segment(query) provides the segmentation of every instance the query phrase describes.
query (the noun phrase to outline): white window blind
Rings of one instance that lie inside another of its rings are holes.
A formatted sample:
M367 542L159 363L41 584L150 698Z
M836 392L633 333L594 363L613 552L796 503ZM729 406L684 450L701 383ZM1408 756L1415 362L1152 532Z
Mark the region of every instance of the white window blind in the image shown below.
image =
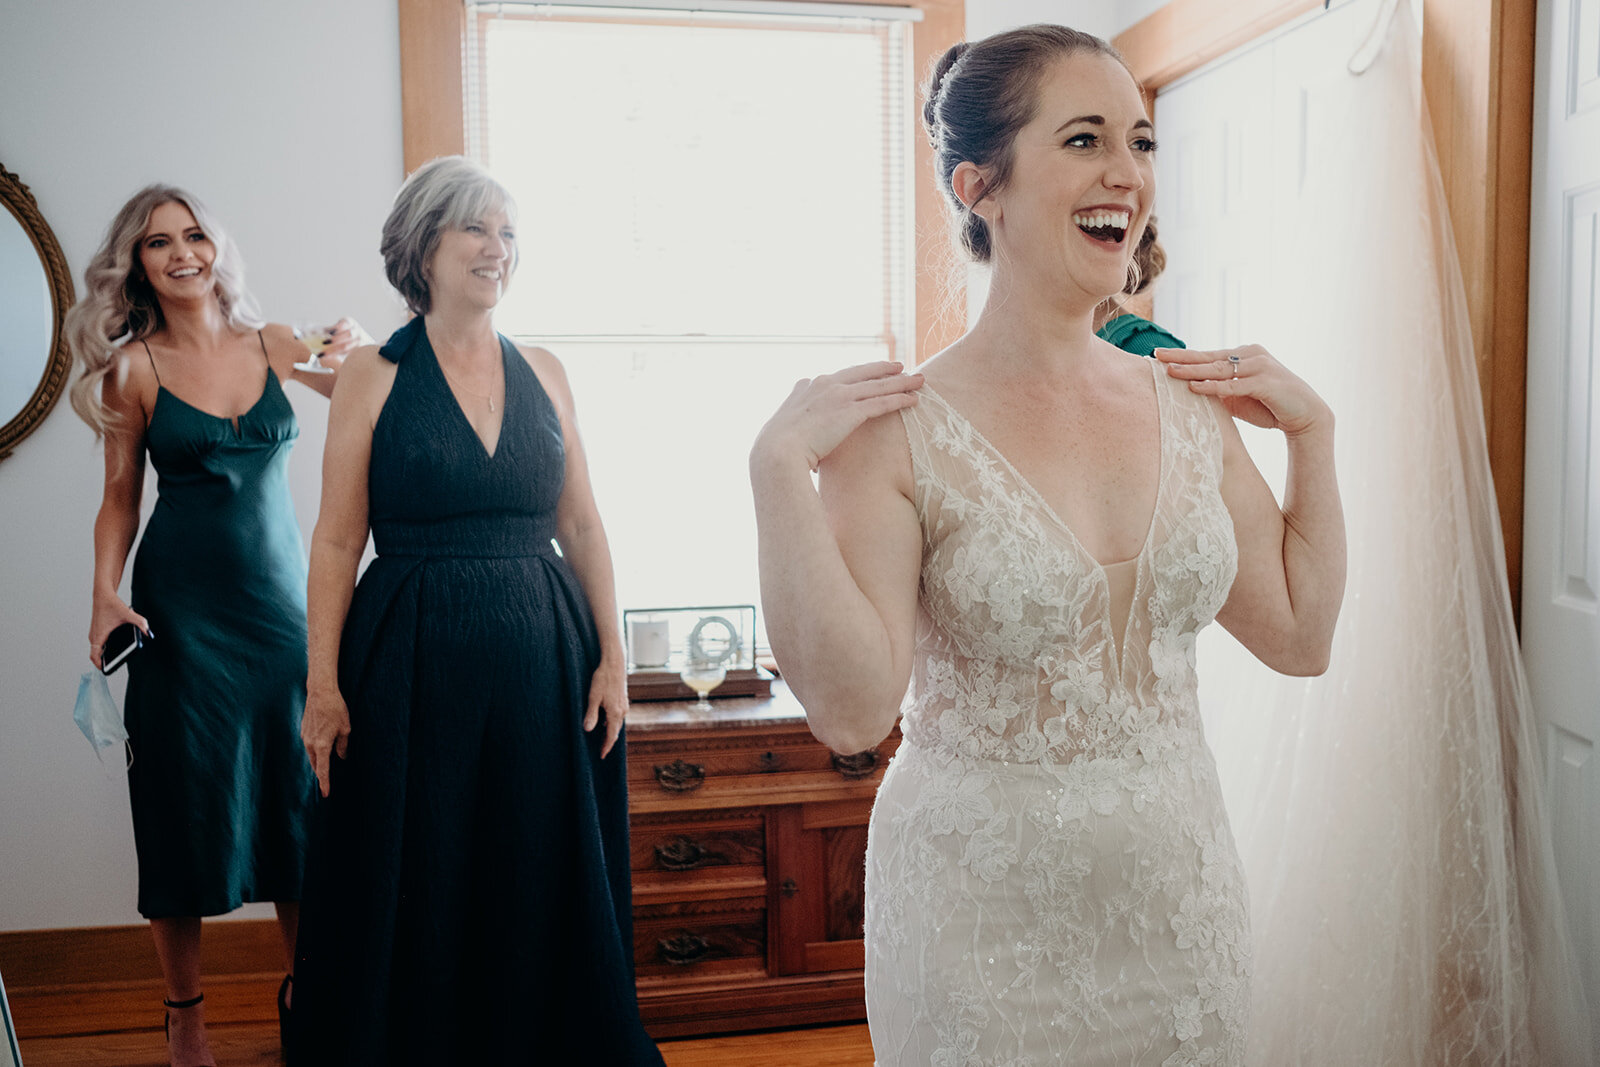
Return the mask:
M718 0L719 10L470 4L467 61L469 151L488 164L518 200L521 264L496 318L501 331L554 350L567 369L616 566L622 608L757 601L755 535L745 459L756 431L798 378L912 352L910 24L896 10L779 2L758 10L736 0Z

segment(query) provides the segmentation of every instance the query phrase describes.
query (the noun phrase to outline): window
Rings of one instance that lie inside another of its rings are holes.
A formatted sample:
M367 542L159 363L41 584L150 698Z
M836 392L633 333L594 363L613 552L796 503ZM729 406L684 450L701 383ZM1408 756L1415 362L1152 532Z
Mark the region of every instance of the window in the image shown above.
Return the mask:
M769 5L765 10L730 3L715 11L479 4L466 9L467 149L490 165L518 199L521 265L496 319L502 331L556 352L571 378L597 496L612 544L621 607L757 602L756 544L746 465L750 442L796 380L872 359L915 358L911 196L913 92L910 70L910 10L810 4Z

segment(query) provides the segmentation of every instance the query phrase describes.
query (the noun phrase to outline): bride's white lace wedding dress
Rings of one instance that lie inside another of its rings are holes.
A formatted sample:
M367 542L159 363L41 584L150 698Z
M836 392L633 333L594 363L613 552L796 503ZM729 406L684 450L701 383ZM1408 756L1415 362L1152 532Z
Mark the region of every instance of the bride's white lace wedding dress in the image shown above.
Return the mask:
M904 740L879 790L870 825L866 881L866 986L869 1021L878 1067L1051 1067L1058 1064L1238 1065L1243 1060L1249 999L1250 954L1245 886L1197 708L1194 639L1225 601L1237 566L1233 528L1219 491L1223 449L1215 411L1151 360L1161 422L1161 483L1148 537L1136 561L1107 568L1092 558L1050 506L964 418L929 387L904 414L924 538L912 697L901 722Z

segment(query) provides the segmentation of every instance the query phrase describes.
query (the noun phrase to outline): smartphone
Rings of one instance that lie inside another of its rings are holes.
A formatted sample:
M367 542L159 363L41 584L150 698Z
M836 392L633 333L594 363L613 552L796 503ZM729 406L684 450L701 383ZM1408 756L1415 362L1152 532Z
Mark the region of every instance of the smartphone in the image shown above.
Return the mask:
M128 661L131 656L152 640L151 636L144 633L134 623L126 622L113 629L102 648L102 672L108 676Z

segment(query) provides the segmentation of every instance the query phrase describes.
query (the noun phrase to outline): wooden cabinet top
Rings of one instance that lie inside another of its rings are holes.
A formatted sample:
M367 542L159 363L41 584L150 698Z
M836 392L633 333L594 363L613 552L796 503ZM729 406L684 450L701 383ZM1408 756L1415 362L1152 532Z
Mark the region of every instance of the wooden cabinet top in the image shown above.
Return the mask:
M641 737L651 733L701 730L712 731L755 728L806 728L804 709L781 681L773 681L771 697L732 697L712 700L713 710L706 712L695 711L694 701L655 701L631 703L627 717L627 727L630 737Z

